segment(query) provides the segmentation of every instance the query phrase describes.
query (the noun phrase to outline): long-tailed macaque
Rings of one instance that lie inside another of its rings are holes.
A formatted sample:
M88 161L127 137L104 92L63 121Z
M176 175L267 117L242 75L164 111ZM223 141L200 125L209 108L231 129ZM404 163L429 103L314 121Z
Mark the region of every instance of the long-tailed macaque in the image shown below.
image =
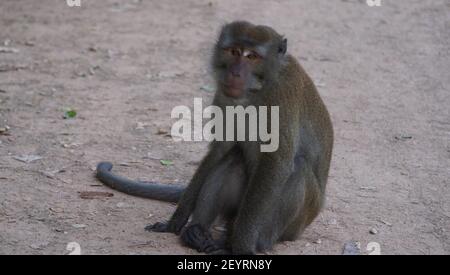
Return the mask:
M179 233L184 244L201 252L212 253L252 254L270 249L276 242L296 239L318 214L324 203L326 186L329 170L333 144L333 130L328 112L312 81L293 56L287 54L287 40L270 27L257 25L242 21L226 24L222 29L214 50L212 65L218 87L212 104L225 110L225 106L279 106L279 149L274 152L260 152L261 141L212 141L209 150L186 188L178 186L135 182L111 174L111 163L99 163L96 176L108 186L129 194L178 203L176 211L168 221L148 226L148 231ZM222 241L213 239L210 230L212 224L219 217L225 218L227 230Z

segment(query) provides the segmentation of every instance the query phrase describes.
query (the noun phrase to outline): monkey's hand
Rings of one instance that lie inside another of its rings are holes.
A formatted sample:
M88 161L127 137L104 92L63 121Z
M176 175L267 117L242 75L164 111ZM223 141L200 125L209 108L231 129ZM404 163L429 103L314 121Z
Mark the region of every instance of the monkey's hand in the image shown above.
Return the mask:
M151 232L159 232L166 233L164 232L171 233L175 233L168 230L168 223L166 222L158 222L154 224L150 224L145 227L145 230Z
M158 222L154 224L150 224L145 227L145 230L149 232L169 233L173 233L178 235L181 231L182 227L180 228L178 227L174 224L170 222Z

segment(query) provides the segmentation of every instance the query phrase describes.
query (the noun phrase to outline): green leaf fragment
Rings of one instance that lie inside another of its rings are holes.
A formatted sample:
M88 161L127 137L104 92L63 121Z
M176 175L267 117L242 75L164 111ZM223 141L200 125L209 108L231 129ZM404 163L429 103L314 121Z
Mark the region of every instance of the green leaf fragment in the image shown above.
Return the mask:
M169 160L160 160L160 163L165 166L168 166L173 165L173 161Z
M69 109L65 111L64 115L64 119L75 118L77 114L76 110L72 109Z

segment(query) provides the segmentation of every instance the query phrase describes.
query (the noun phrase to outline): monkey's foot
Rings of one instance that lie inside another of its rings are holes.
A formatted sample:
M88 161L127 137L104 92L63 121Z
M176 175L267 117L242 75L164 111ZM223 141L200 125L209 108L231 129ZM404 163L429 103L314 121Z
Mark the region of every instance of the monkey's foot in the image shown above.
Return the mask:
M166 233L168 232L173 233L169 230L168 223L164 222L163 222L158 222L154 224L150 224L145 227L145 230L151 232L157 232Z
M230 255L232 254L230 250L226 249L218 249L220 250L211 251L213 252L208 252L208 254L213 255Z
M170 233L175 233L173 234L179 235L184 225L182 226L181 227L174 223L169 221L170 222L158 222L154 224L150 224L145 227L145 230L151 232Z
M200 225L196 224L195 225L191 225L186 228L182 234L181 238L185 245L194 249L200 252L210 253L222 251L224 252L227 251L215 241L213 239L210 233Z

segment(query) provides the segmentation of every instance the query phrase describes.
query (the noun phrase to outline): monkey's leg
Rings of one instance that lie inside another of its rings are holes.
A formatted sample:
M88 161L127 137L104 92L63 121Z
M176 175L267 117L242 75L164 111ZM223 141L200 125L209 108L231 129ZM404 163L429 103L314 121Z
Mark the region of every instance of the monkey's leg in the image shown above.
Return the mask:
M179 234L180 232L187 222L194 209L199 194L206 179L211 172L215 170L215 167L219 165L222 160L231 149L233 147L233 143L221 142L223 143L213 142L210 146L210 150L201 163L199 167L196 171L191 181L187 187L183 195L178 203L177 209L168 222L159 222L153 225L150 225L145 228L147 231L158 232L169 232Z
M271 212L268 212L266 222L260 226L258 238L256 246L256 251L263 252L271 249L284 233L289 225L294 222L300 211L304 202L304 190L303 185L298 183L298 178L291 176L283 189L283 198L274 204Z
M280 241L294 241L300 236L308 225L316 218L323 206L324 202L324 190L321 190L319 182L312 169L309 165L304 165L299 172L299 181L297 184L303 189L302 194L302 202L299 206L298 210L294 216L293 214L294 219L288 224L280 238Z
M267 227L272 225L278 202L284 199L283 191L290 176L294 170L294 164L292 160L295 158L286 154L274 153L272 154L261 154L256 166L250 175L250 179L247 186L244 197L240 205L233 230L231 240L231 245L233 254L255 254L257 250L257 245L260 238L261 232L266 231Z
M213 240L209 230L213 223L220 214L227 214L234 211L235 212L242 197L243 186L246 180L245 167L240 152L231 152L223 161L208 177L199 195L190 225L184 231L181 236L182 240L186 245L199 251L209 253L221 250L225 250L225 245L226 241L220 242Z
M278 241L295 240L313 220L319 212L323 203L323 194L320 189L316 178L311 167L306 160L302 159L297 166L294 172L289 178L283 190L283 200L281 200L274 206L274 210L271 222L264 225L258 239L257 248L258 251L265 251L269 249Z

